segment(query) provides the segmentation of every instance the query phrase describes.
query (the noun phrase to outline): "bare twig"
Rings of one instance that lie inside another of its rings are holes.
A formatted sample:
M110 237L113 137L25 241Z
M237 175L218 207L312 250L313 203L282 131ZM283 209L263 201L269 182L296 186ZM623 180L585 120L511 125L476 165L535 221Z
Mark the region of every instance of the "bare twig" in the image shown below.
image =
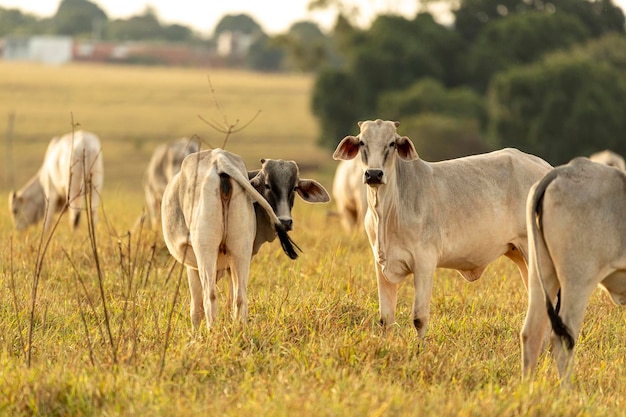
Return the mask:
M227 117L222 111L218 101L209 75L207 76L211 92L216 109L223 120L221 123L207 120L200 115L198 115L199 119L220 133L226 135L221 149L225 149L230 135L241 131L251 124L258 116L262 112L259 109L256 114L247 122L242 127L236 128L239 123L239 118L234 123L230 123Z

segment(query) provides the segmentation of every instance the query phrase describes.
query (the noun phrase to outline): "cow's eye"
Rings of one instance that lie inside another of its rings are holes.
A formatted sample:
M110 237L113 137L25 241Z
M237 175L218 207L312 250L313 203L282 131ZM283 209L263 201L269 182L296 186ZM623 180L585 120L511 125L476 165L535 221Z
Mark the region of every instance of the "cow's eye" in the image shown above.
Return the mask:
M359 146L363 147L365 145L363 141L359 141Z
M265 189L267 190L271 190L271 187L269 183L266 183L265 185Z
M391 142L389 145L390 148L394 148L395 146L395 142Z

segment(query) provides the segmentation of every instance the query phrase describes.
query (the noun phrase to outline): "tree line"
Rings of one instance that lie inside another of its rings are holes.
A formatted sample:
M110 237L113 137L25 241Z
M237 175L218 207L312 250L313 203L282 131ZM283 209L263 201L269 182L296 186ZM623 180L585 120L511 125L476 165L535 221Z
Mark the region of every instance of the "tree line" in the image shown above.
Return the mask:
M310 0L310 7L338 9L334 28L327 35L313 22L297 22L284 34L269 37L253 18L244 14L223 16L210 39L203 39L186 26L161 24L150 7L141 15L125 19L110 20L98 5L88 0L62 0L55 16L43 20L14 10L0 9L0 36L11 34L51 33L85 37L97 35L108 40L154 40L213 43L223 31L237 31L254 36L254 41L243 61L233 61L253 70L312 72L315 79L310 105L320 127L319 144L332 150L345 135L358 133L357 121L372 118L400 120L400 133L411 137L424 160L438 160L510 146L541 156L553 164L563 163L574 157L607 148L626 156L626 41L624 12L608 0L458 0L453 11L454 20L451 25L439 24L429 12L421 12L412 18L382 13L365 29L350 21L355 12L337 0Z
M317 73L312 99L312 108L320 124L319 143L332 150L345 135L358 133L357 120L380 118L401 121L399 132L412 138L422 159L439 160L511 146L541 156L553 164L565 163L571 158L607 148L626 156L626 44L624 13L609 0L550 0L461 0L452 26L439 25L429 13L419 13L412 19L391 15L379 15L369 28L363 30L351 25L347 18L340 16L332 33L333 47L342 59L332 64L330 60Z

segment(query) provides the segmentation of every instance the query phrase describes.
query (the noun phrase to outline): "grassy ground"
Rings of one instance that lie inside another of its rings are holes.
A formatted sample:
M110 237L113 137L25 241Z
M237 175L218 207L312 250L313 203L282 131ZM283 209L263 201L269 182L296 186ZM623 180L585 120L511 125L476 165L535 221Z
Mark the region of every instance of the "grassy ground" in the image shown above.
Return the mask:
M63 218L43 257L38 227L19 234L13 232L7 209L0 213L0 415L125 415L186 416L196 413L231 416L380 416L387 415L480 416L572 416L623 415L626 360L623 340L626 312L613 307L599 290L592 297L577 354L575 389L560 391L553 361L545 354L532 384L521 384L519 334L526 309L526 293L514 265L504 258L490 266L479 281L469 284L453 271L438 270L432 303L432 320L424 346L416 338L410 319L412 287L406 282L399 297L397 326L385 335L378 326L377 296L370 249L363 233L344 234L335 218L326 214L332 205L309 205L296 200L294 239L305 251L296 262L285 258L276 242L265 246L253 261L249 286L250 320L243 326L231 322L224 280L220 284L220 318L213 329L193 338L188 314L189 300L185 274L170 258L157 232L131 229L142 208L141 176L153 144L178 136L195 134L224 139L195 116L200 113L215 120L217 112L204 111L212 104L205 70L71 66L55 68L0 63L0 112L17 111L14 137L15 182L22 182L36 170L49 136L70 129L69 112L86 128L102 133L107 161L104 207L95 235L90 237L84 225L73 235ZM299 163L320 169L309 173L330 188L331 162L327 153L314 148L315 128L306 103L311 78L211 72L211 79L224 114L244 120L264 103L261 115L228 144L253 164L259 157L296 155ZM78 87L90 79L100 87L90 94ZM122 97L143 97L152 90L152 100L114 98L113 89ZM55 96L68 98L69 106L52 103ZM64 87L55 87L53 81L68 80ZM101 96L119 105L106 107ZM260 146L243 146L245 140Z

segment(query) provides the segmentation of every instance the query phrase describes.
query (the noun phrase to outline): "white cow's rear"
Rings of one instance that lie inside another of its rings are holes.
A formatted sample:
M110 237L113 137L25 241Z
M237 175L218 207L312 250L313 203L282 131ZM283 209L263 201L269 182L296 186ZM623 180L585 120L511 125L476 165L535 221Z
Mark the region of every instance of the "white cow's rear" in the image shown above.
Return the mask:
M284 250L292 259L298 257L286 232L292 228L291 207L293 203L293 195L297 192L305 201L314 202L328 201L328 194L317 181L298 178L296 162L276 160L263 160L263 169L249 174L241 157L220 149L189 154L184 160L179 174L175 175L165 189L162 205L162 222L164 239L172 256L186 266L191 294L191 317L193 328L197 329L204 315L209 329L217 316L216 280L229 268L231 277L231 290L234 316L244 321L248 312L246 292L251 260L262 244L278 236ZM268 193L274 207L252 184Z
M351 231L362 228L365 214L367 210L367 200L366 187L363 181L363 174L360 165L360 161L355 160L340 161L337 167L334 178L332 191L336 206L343 226L347 231Z
M80 131L52 139L46 151L43 164L37 174L27 182L25 186L10 195L10 206L16 228L20 230L38 222L43 218L44 224L43 229L46 234L53 222L54 216L58 211L69 209L69 224L75 228L78 224L81 212L85 209L85 193L87 195L92 212L94 223L97 223L97 214L103 182L103 160L100 142L98 137L92 133Z
M591 162L585 158L576 158L567 165L555 168L529 191L527 210L527 225L529 232L529 301L527 314L521 334L523 365L523 374L528 375L535 370L549 318L552 324L552 344L560 376L564 384L569 384L575 342L578 338L587 304L591 294L598 284L608 292L617 305L626 305L626 190L626 175L621 171ZM560 311L556 311L553 302L560 290Z

